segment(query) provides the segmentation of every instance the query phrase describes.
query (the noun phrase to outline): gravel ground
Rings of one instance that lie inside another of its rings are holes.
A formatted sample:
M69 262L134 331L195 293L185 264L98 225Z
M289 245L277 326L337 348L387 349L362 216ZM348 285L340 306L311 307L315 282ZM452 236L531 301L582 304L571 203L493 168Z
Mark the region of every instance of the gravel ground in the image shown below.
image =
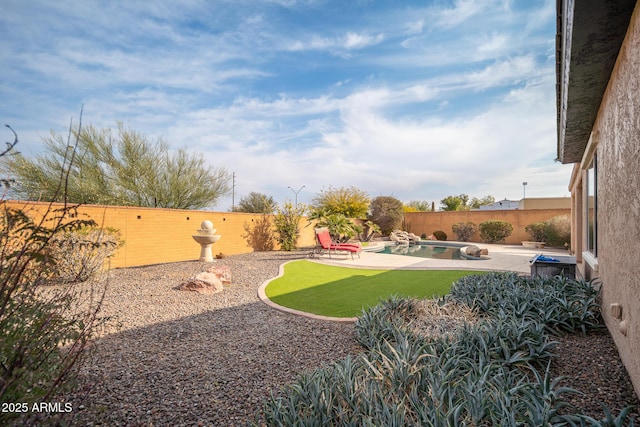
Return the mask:
M111 326L93 346L73 392L60 399L73 404L74 411L61 424L116 426L244 425L259 414L264 399L295 379L299 373L310 371L358 352L352 325L315 320L282 313L268 307L257 299L257 289L262 282L277 275L279 265L289 260L304 257L305 253L266 252L233 256L217 261L217 265L229 265L234 282L217 295L206 295L174 290L176 285L211 266L197 261L113 270L103 312L112 318ZM563 385L583 391L584 395L572 396L571 401L585 413L599 419L603 417L601 403L605 403L616 413L625 406L634 405L637 420L639 402L609 334L602 332L557 338L558 344L552 366L554 376L569 376Z

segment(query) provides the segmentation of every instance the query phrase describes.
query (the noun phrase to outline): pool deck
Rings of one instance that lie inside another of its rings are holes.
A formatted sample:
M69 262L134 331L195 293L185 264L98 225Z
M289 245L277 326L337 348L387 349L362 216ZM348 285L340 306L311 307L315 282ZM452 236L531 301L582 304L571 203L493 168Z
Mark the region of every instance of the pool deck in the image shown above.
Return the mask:
M350 267L381 269L448 269L471 270L512 271L525 274L529 274L531 270L529 261L537 254L553 255L567 255L568 251L560 249L540 249L528 248L518 245L506 245L475 243L468 244L488 249L488 259L480 260L459 260L428 258L422 258L399 255L385 254L363 251L358 259L357 255L352 261L350 254L332 254L330 259L328 255L316 256L311 260L320 263ZM448 242L452 243L462 243L460 242Z

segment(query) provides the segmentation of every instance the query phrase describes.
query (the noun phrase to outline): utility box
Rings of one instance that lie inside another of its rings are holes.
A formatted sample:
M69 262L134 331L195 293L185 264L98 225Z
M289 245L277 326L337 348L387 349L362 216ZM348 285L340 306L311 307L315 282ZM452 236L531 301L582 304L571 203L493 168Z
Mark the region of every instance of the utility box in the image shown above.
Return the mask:
M572 256L549 256L540 254L535 256L529 261L531 265L531 277L544 277L563 276L574 280L576 276L576 258Z

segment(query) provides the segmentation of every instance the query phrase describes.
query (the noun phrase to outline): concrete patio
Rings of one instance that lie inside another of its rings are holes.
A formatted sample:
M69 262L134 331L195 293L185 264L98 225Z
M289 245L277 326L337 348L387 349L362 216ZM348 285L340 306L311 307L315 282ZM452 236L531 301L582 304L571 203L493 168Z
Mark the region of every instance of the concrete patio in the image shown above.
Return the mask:
M332 254L330 259L327 254L312 258L313 261L327 264L363 268L388 269L448 269L471 270L510 271L529 274L531 270L529 261L536 255L541 254L553 256L569 255L566 250L558 249L539 249L527 248L517 245L508 245L469 243L482 248L487 248L489 252L488 259L484 260L458 260L427 258L422 258L400 255L383 254L364 251L360 254L360 259L356 256L353 260L349 254Z

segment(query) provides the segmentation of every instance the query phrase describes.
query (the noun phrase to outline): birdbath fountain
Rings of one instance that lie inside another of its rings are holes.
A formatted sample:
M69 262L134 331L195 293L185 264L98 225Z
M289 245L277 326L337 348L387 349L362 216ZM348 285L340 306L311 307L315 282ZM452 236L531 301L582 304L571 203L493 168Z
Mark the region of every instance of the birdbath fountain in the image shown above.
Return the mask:
M198 234L192 236L195 241L201 245L201 251L199 261L204 262L212 262L214 261L212 253L212 245L220 239L221 235L215 235L216 230L213 226L213 222L206 220L201 223L201 228L197 230Z

